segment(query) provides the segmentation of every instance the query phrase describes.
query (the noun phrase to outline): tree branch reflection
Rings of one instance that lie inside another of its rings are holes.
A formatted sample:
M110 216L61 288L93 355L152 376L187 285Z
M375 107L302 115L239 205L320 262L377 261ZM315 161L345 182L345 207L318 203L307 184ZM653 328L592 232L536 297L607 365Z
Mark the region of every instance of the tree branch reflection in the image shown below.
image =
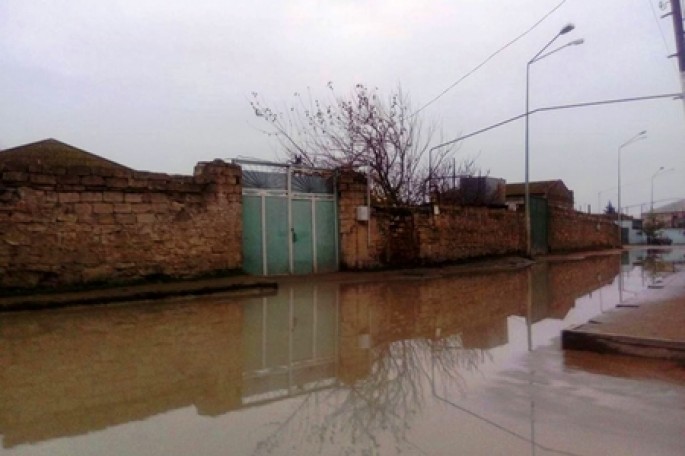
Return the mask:
M437 377L443 389L461 391L465 388L464 371L474 371L490 357L485 350L464 348L459 334L447 338L429 339L412 339L382 342L371 349L373 362L369 375L350 384L325 391L308 393L271 434L257 445L254 454L271 454L292 446L300 448L304 445L313 446L313 451L322 452L327 444L339 449L341 454L354 454L357 448L367 448L363 454L377 454L382 446L393 444L395 453L400 454L407 450L420 451L409 439L408 433L412 420L420 414Z

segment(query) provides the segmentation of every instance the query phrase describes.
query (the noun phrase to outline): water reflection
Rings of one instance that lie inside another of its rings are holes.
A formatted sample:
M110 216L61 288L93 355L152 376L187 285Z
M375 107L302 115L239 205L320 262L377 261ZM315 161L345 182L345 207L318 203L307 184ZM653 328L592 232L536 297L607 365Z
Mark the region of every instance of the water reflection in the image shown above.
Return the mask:
M619 276L619 302L623 303L625 299L629 299L634 296L645 287L654 288L662 288L662 281L665 276L676 271L677 265L685 264L685 250L678 248L648 248L646 249L635 249L622 252L621 259L621 273ZM626 281L633 278L639 273L640 281L639 285L633 280L632 288Z
M583 261L540 263L527 270L427 279L408 276L403 280L367 283L299 283L282 286L275 296L237 302L202 299L154 305L80 309L0 315L0 430L5 448L81 434L147 418L192 405L199 415L217 417L231 412L288 400L297 400L288 414L254 443L255 454L281 454L287 448L307 446L317 452L327 444L353 452L355 448L378 449L390 445L394 452L415 447L407 433L438 399L444 402L467 389L468 379L494 363L496 348L511 345L513 315L526 322L529 349L558 335L558 330L547 335L538 323L566 317L580 299L599 289L600 303L603 289L606 303L616 304L608 287L619 273L621 262L617 256L596 256Z

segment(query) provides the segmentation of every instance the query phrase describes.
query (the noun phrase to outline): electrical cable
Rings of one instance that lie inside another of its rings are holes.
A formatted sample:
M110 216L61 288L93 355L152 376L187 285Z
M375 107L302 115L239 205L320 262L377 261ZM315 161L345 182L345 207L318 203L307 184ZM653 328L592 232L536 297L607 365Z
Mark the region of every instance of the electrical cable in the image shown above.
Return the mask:
M485 60L469 71L455 82L445 89L439 94L415 111L412 116L416 115L420 112L443 96L449 91L486 64L497 55L524 37L538 26L563 5L568 0L562 0L559 4L552 9L525 31L488 56Z
M576 108L628 102L651 100L665 98L678 98L683 96L679 93L665 94L606 100L551 106L539 108L530 111L528 115L534 114L540 112ZM450 145L468 138L493 129L525 117L527 113L523 113L505 120L465 135L463 135L451 140L432 147L434 149Z

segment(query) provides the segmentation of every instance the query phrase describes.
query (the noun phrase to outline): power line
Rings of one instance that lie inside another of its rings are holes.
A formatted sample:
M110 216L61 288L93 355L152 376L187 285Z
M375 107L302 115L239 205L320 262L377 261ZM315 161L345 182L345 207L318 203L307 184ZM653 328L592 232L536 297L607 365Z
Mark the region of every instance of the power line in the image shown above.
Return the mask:
M579 103L564 105L560 105L538 108L529 112L530 115L539 112L568 109L603 105L630 102L651 100L665 98L677 98L682 97L682 93L665 94L615 99ZM527 113L523 113L505 120L489 126L440 144L436 145L431 149L447 146L504 125L525 117Z
M568 0L562 0L561 2L525 31L488 56L487 58L448 87L413 113L412 116L417 114L436 101L443 96L449 91L486 64L497 55L521 39L533 30L564 4Z

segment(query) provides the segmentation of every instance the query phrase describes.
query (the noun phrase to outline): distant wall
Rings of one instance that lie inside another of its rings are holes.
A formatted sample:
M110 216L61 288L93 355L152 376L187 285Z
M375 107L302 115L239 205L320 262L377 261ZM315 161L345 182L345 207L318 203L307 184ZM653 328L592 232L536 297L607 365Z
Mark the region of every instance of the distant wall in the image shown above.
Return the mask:
M685 244L685 228L667 228L660 230L664 236L670 238L673 244Z
M351 269L436 264L486 256L503 255L523 255L526 249L524 214L499 208L451 206L447 205L391 208L373 207L369 221L357 221L356 208L367 204L365 176L352 172L345 172L340 176L338 198L340 207L341 267ZM604 249L618 246L618 229L612 221L604 216L590 215L563 207L549 205L548 243L550 252Z
M549 205L549 220L548 241L551 252L583 250L594 250L619 247L618 227L611 218L599 215L587 214L566 208Z
M219 161L198 164L194 176L177 176L128 170L79 166L51 168L21 164L2 164L0 171L0 288L69 285L99 281L126 280L158 275L177 277L196 276L214 271L240 268L242 263L241 172L239 167Z
M431 211L424 211L416 213L414 220L418 237L420 262L446 262L482 256L503 255L514 255L525 251L525 226L521 215L505 209L495 209L484 207L446 207L440 206L438 215Z
M370 221L357 221L356 207L366 205L366 177L357 173L350 172L340 175L338 193L340 210L341 266L348 269L362 269L378 267L434 264L482 256L520 253L525 250L523 216L504 209L493 209L478 207L439 206L437 214L431 206L410 208L391 208L373 207Z

